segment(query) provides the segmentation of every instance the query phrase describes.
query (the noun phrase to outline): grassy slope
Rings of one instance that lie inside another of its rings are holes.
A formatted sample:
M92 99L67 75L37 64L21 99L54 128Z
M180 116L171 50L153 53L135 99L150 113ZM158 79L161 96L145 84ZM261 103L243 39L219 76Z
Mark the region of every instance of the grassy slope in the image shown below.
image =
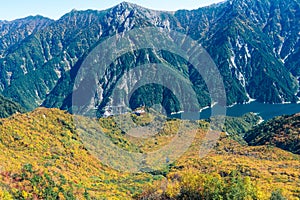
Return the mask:
M18 179L24 172L24 166L31 164L37 174L49 173L54 182L58 182L60 176L62 175L67 179L67 183L62 187L67 191L70 187L73 194L80 199L84 199L86 190L90 197L104 198L129 199L142 191L144 187L156 179L162 178L162 176L145 173L128 174L116 171L105 166L94 156L90 153L82 143L74 124L72 116L60 110L40 108L28 114L17 114L7 119L0 119L0 146L1 150L0 161L0 196L9 193L15 195L21 192L22 196L32 197L38 193L32 186L31 182L25 179ZM161 172L163 174L170 172L179 174L191 168L204 173L213 173L226 174L233 170L239 170L243 175L248 176L260 187L261 199L267 199L275 188L283 188L285 196L291 199L295 199L300 187L300 172L299 168L300 162L300 156L276 148L265 146L252 147L244 146L234 141L223 134L216 147L205 158L199 158L200 145L208 125L200 121L198 126L205 127L198 130L194 141L187 152L169 169ZM174 136L174 132L178 127L179 121L175 120L168 121L159 134L142 141L124 134L115 126L112 117L98 121L115 144L129 151L147 152L162 147ZM145 124L152 120L151 115L135 119L136 123ZM89 121L82 118L85 123Z
M131 191L135 192L142 188L141 183L147 181L151 178L148 174L138 174L133 176L128 174L122 174L116 171L103 166L98 160L87 151L80 141L75 129L71 115L55 109L46 109L40 108L29 114L18 114L8 119L2 119L0 122L0 146L1 150L0 159L0 166L2 177L2 184L9 192L13 193L16 188L32 193L22 186L26 184L21 181L16 186L14 178L14 174L20 174L24 165L31 163L34 169L42 173L47 173L55 177L62 175L67 179L74 188L74 192L79 198L83 198L84 191L87 189L91 196L95 196L116 197L124 199L128 198L134 194Z

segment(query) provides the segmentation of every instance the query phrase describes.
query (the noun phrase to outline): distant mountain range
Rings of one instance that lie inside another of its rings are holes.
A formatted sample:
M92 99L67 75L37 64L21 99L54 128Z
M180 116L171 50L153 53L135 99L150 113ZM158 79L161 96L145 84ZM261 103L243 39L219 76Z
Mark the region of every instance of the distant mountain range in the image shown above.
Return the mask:
M199 42L208 52L215 62L223 78L227 96L227 104L244 103L254 99L260 102L274 103L295 102L299 101L300 53L300 0L281 1L277 0L230 0L225 2L189 11L181 10L174 12L167 12L155 11L141 7L137 5L124 2L112 8L101 11L90 10L84 11L72 11L66 14L56 21L39 16L25 18L13 21L0 21L0 92L5 96L14 100L28 110L41 106L70 109L74 82L78 69L85 58L101 41L114 34L140 27L159 27L177 31L188 35ZM187 65L186 61L181 61L177 56L169 56L149 50L141 50L125 55L125 59L131 58L133 63L165 62L170 64L193 84L201 107L211 105L210 98L204 82L190 72L180 68ZM99 111L108 105L111 93L107 90L113 90L116 86L116 82L124 73L125 69L133 68L130 64L116 61L116 66L112 65L106 76L111 85L110 89L103 87L103 96L98 98L103 102L98 105ZM168 94L161 88L154 86L158 88L148 88L139 90L136 94L136 100L130 103L132 108L138 107L142 103L148 106L159 103L163 103ZM166 105L168 112L179 111L178 105Z

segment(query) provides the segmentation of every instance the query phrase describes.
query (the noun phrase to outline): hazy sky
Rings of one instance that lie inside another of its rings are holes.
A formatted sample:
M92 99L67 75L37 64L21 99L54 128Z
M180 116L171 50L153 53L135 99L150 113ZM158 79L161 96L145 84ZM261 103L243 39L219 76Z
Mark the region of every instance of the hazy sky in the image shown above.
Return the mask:
M37 14L54 19L58 19L63 15L73 9L82 10L90 9L101 10L111 7L123 1L124 0L0 0L1 5L0 8L0 20L11 20ZM127 2L135 3L148 8L159 10L167 10L172 11L180 9L195 9L204 6L223 1L225 0L127 0Z

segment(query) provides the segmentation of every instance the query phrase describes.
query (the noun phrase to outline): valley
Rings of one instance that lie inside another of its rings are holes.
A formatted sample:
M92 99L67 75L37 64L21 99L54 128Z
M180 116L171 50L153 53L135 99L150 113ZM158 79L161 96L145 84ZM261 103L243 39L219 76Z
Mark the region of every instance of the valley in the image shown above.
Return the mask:
M0 19L0 200L76 199L85 200L104 199L173 200L194 199L219 200L300 200L300 61L300 0L227 0L222 2L192 10L158 11L127 2L120 3L110 8L99 10L72 10L56 20L39 15L8 21Z

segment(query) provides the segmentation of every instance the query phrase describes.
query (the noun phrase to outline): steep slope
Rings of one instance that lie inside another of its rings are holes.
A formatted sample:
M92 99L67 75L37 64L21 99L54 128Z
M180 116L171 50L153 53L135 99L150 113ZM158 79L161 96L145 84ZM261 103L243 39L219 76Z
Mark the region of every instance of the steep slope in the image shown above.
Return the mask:
M25 40L0 62L3 71L1 79L3 87L3 94L13 98L26 108L31 109L42 104L48 94L52 91L58 80L66 71L69 77L69 71L72 67L74 71L71 81L73 81L81 62L97 43L100 40L112 35L116 32L121 32L132 28L136 26L140 27L152 24L140 15L149 15L153 12L137 6L126 3L123 3L113 8L105 11L73 11L67 14L57 21L38 33ZM72 85L68 84L65 85L70 85L70 88L63 88L62 94L64 99L73 90ZM62 104L62 100L55 97L53 101L58 105ZM58 83L64 82L69 80L62 80ZM23 91L28 91L25 95Z
M295 76L299 76L299 62L296 56L299 55L300 37L299 33L300 31L300 24L299 20L300 5L299 1L281 2L283 1L275 0L271 5L270 14L267 22L264 28L264 32L268 34L272 40L274 46L274 50L278 57L284 64L286 68L292 72Z
M6 55L5 51L9 49L12 46L18 43L27 37L41 30L53 22L53 20L40 16L32 16L21 19L19 19L11 21L0 21L0 57L4 57Z
M245 134L245 140L251 145L272 145L297 154L300 154L300 114L294 114L296 115L277 117L271 120L256 127Z
M150 10L136 5L125 2L105 11L73 11L22 41L9 50L8 54L0 60L1 72L0 77L2 94L13 99L29 110L41 105L48 107L57 107L70 110L72 99L73 85L77 72L86 56L100 43L114 34L140 27L149 27L154 26L179 31L187 34L202 44L214 60L218 67L223 78L227 96L227 104L244 103L255 99L260 102L276 103L291 102L297 102L298 83L296 79L298 66L297 55L299 48L298 40L299 30L297 29L300 16L298 14L299 0L289 0L282 6L279 1L233 0L190 11L182 10L175 12L162 12ZM204 81L192 74L186 75L187 62L177 57L148 50L142 50L138 52L130 53L112 63L106 78L110 81L120 79L126 70L130 69L137 64L166 62L185 75L186 80L192 82L198 97L199 105L203 107L211 104ZM161 103L166 95L161 88L150 88L154 91L158 90L161 95L147 94L142 93L147 89L141 89L135 98L140 100L132 103L133 108L147 103L151 99L151 104ZM96 99L102 102L97 105L99 110L103 109L109 102L111 91L115 89L117 82L111 82L109 88L102 88L104 97ZM175 105L168 111L178 111L179 106ZM130 79L127 84L131 84L137 80ZM283 37L287 38L280 43ZM157 99L158 95L163 98Z
M1 95L0 96L0 118L3 118L8 117L16 113L23 113L25 110L18 104L6 98Z
M262 118L254 113L248 113L240 117L226 117L224 126L224 131L233 139L244 144L245 142L243 139L244 135L247 131L251 130L257 125L261 122Z
M171 29L180 30L184 30L192 37L201 41L214 59L218 66L225 80L225 84L229 105L236 102L243 103L255 99L261 102L272 102L276 103L289 102L296 102L297 98L295 94L297 90L297 81L283 65L274 54L272 41L264 31L263 28L269 16L268 12L273 9L268 2L254 2L250 1L242 3L243 7L239 6L241 2L235 2L232 4L229 2L208 7L192 11L179 11L174 14L175 21L169 20ZM48 99L44 105L48 107L55 104L53 103L48 104ZM207 105L207 99L204 103L200 103L201 106ZM256 23L261 23L262 27L257 27ZM54 89L55 93L62 93ZM199 96L205 97L205 93ZM152 23L150 19L147 20ZM69 102L70 98L66 100ZM145 97L144 102L147 101Z
M236 0L237 1L229 1L216 7L212 7L207 10L213 10L214 12L206 14L205 19L211 19L213 20L207 20L205 32L201 35L200 40L218 65L219 68L224 78L224 83L227 90L228 101L229 105L235 102L242 103L254 99L261 102L275 102L279 103L285 101L292 102L296 101L295 93L296 81L285 68L282 62L278 60L278 56L274 54L273 39L269 37L269 34L264 32L265 23L272 17L268 14L274 10L273 5L277 2ZM196 11L191 11L193 18L191 21L196 23L198 29L192 31L192 33L201 33L203 26L201 28L201 20L197 25L197 19L202 17L193 13L205 13L207 8L201 8ZM189 16L187 11L186 17L183 20Z
M77 17L73 12L65 16L60 20L50 25L36 34L32 35L24 40L12 50L10 52L2 61L2 75L1 80L4 87L3 90L4 95L12 97L22 105L29 109L32 109L40 105L44 100L46 95L52 90L60 76L60 75L69 70L77 61L78 57L82 56L83 52L89 48L89 41L95 40L96 36L92 36L93 32L89 31L84 31L83 27L92 23L98 15L94 15L94 18L89 19L89 16L98 11L88 11L82 13L81 17ZM71 55L67 54L68 46L71 46L70 51ZM82 46L78 47L76 42L84 44ZM95 32L100 32L98 28ZM7 77L8 71L10 76ZM91 25L89 28L93 28Z

